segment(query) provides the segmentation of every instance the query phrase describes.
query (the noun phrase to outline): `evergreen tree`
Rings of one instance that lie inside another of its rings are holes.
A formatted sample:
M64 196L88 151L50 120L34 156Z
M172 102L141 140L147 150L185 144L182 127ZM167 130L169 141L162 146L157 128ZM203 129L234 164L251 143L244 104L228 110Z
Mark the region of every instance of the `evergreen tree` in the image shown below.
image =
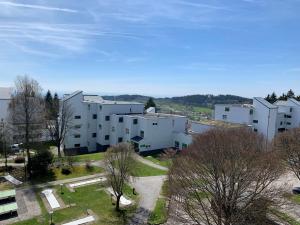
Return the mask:
M153 98L151 97L150 97L145 105L145 109L147 109L151 107L156 107L156 105Z
M300 101L300 95L296 97L296 100Z
M295 96L295 94L292 90L291 88L287 93L287 98L294 98Z
M47 111L50 110L51 110L53 103L53 98L50 90L48 90L46 94L44 100L45 98L45 106Z
M270 97L270 103L272 104L276 102L277 101L277 97L275 93L276 92L273 92Z
M287 95L283 93L278 99L278 100L282 100L286 101L287 99Z
M54 94L53 103L53 108L55 116L59 113L59 98L57 93Z
M265 96L265 100L269 102L271 102L271 99L269 93L266 98Z

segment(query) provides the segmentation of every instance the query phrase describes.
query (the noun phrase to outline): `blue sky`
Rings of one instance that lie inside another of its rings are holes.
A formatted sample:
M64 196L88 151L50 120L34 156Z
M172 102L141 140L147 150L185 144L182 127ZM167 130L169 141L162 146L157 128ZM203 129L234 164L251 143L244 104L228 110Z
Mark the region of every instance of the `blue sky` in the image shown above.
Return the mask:
M64 0L8 1L0 0L0 86L13 85L14 78L18 75L28 74L38 80L45 90L49 89L62 93L80 89L90 93L110 94L133 93L161 96L176 96L192 94L235 94L249 97L265 95L273 90L280 94L291 88L300 95L300 0L294 0L92 0L84 1Z

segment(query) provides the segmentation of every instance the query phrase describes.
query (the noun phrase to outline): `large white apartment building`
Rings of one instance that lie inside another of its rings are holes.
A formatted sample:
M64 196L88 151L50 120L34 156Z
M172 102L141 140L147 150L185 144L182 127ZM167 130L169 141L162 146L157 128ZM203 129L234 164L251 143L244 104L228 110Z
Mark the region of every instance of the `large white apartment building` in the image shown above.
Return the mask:
M286 101L278 101L272 105L264 99L259 97L254 97L252 105L227 105L229 104L223 105L221 104L215 105L214 117L216 121L217 120L234 123L243 124L247 125L252 127L254 131L263 134L268 140L272 140L278 132L282 132L291 128L300 127L300 102L296 100L291 98Z
M82 91L77 91L69 95L65 95L62 101L69 104L73 112L73 119L72 123L74 128L69 131L64 143L64 148L68 151L104 151L110 146L114 145L121 142L129 142L133 143L136 151L140 152L144 152L169 148L174 147L181 149L187 147L191 142L191 137L186 133L188 120L184 116L153 113L144 113L144 104L132 102L112 101L103 100L100 96L92 95L84 95Z

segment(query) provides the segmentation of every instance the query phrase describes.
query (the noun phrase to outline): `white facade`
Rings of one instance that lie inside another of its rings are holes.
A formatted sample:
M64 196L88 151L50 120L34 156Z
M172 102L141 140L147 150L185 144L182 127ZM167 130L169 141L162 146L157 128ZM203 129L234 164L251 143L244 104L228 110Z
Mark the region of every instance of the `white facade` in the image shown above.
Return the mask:
M70 105L72 109L74 118L72 124L74 128L70 131L65 139L64 148L71 151L80 149L91 152L105 150L110 146L114 145L121 142L129 142L133 143L136 151L143 152L175 147L180 140L181 145L176 147L180 149L185 146L184 140L181 140L178 134L186 132L187 122L187 118L183 116L172 115L153 113L144 113L144 105L140 103L112 101L103 100L101 97L93 95L83 95L82 91L78 91L64 97L63 101Z
M286 101L279 101L273 104L271 104L262 98L256 97L253 100L253 105L216 105L215 108L215 116L214 114L216 120L224 121L234 123L246 124L252 126L254 131L263 134L268 140L272 140L278 132L282 132L291 128L300 127L300 102L294 99L289 99Z
M0 87L0 121L2 120L6 120L8 115L8 110L9 102L10 102L13 89L8 87Z

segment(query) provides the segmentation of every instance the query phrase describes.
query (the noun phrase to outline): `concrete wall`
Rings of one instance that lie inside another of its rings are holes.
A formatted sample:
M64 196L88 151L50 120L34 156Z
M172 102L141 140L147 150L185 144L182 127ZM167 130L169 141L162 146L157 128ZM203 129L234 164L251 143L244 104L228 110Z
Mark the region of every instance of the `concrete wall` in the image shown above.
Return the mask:
M215 120L226 121L233 123L247 124L247 125L251 124L252 116L250 113L251 109L250 107L241 106L229 105L215 105L215 107L214 116ZM223 115L227 117L225 119L223 116ZM229 109L229 111L224 110L226 109Z

